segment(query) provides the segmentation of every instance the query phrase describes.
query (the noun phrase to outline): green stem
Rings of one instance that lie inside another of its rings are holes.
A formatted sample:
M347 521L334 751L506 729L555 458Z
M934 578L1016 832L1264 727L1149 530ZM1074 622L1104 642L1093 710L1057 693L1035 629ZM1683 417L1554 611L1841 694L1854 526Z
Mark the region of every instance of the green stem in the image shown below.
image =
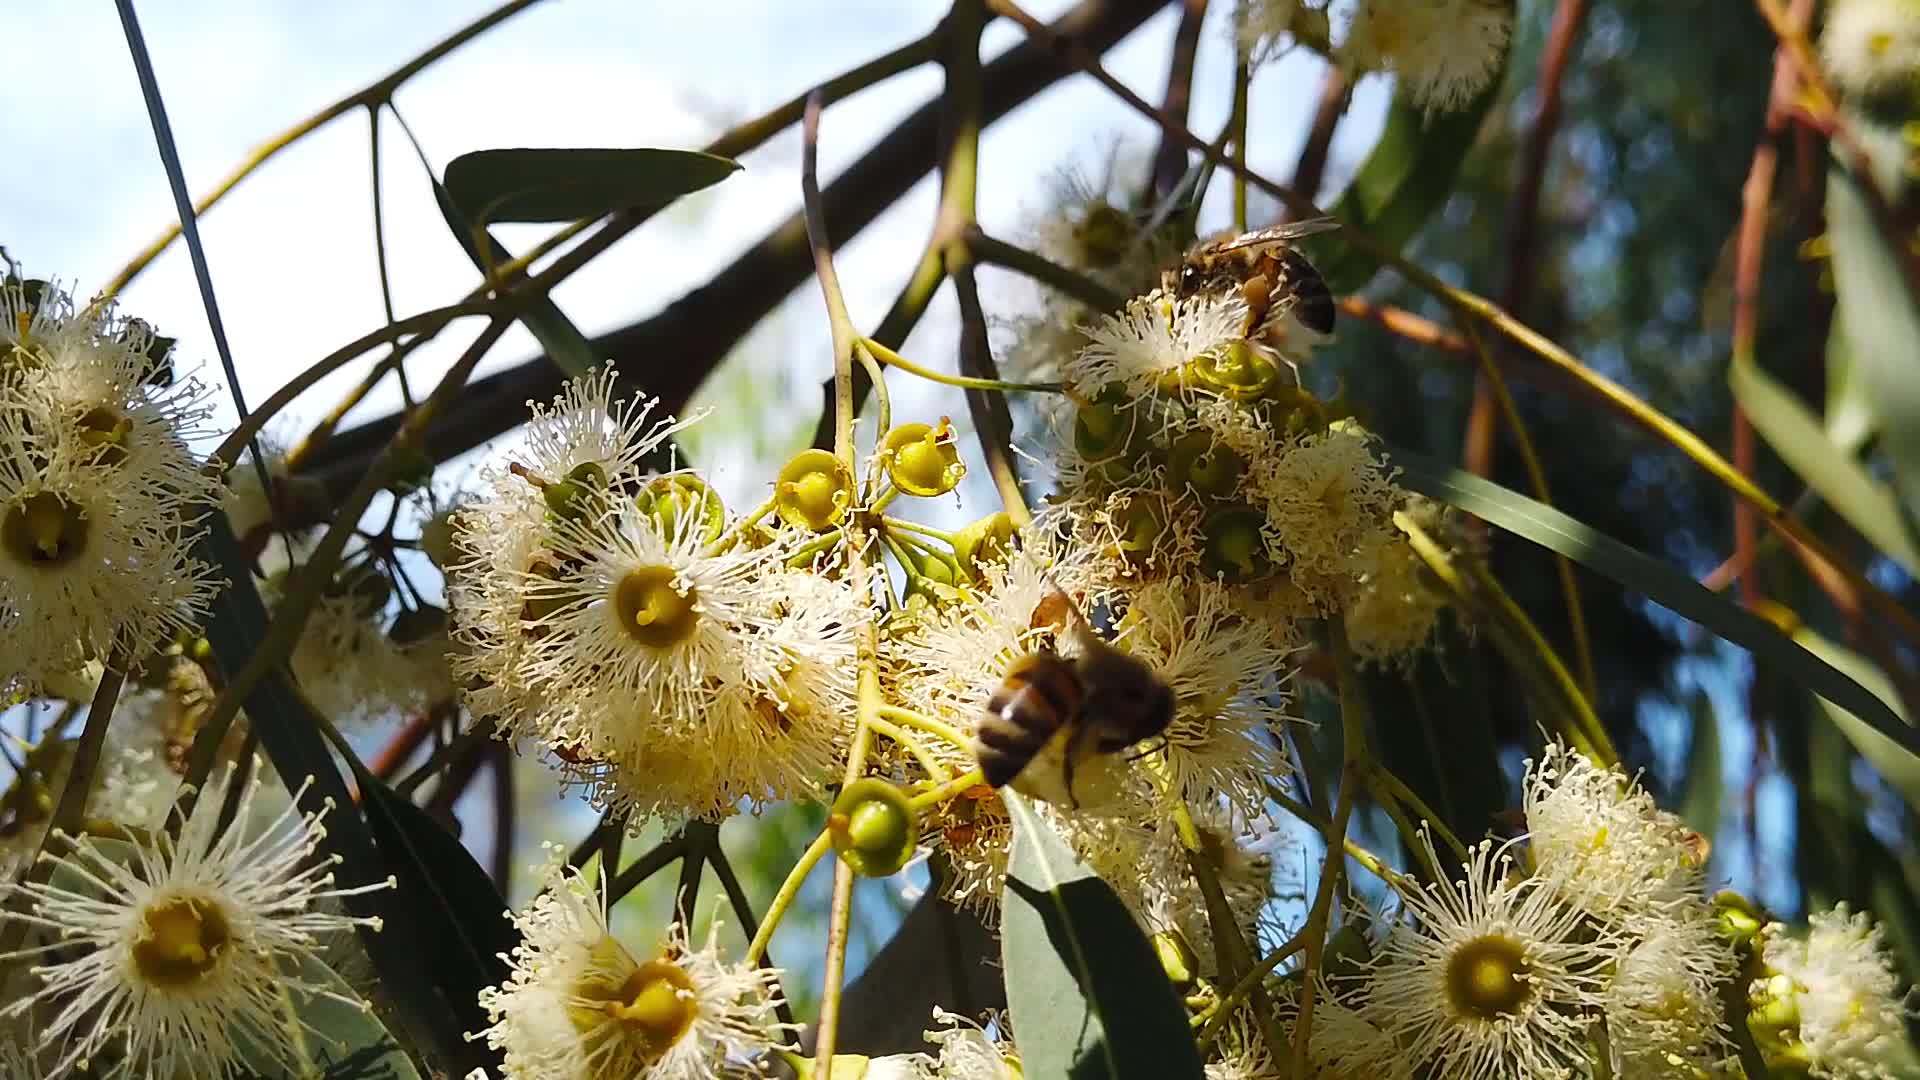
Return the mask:
M936 784L943 784L951 778L951 772L928 751L926 747L906 729L877 717L868 719L869 725L878 733L886 736L909 751Z
M1307 942L1304 934L1297 935L1253 965L1238 982L1195 1020L1205 1020L1195 1040L1203 1047L1209 1045L1230 1017L1235 1008L1261 986L1266 976L1290 957L1305 950Z
M757 931L750 941L745 958L748 964L758 964L768 948L773 934L780 924L812 869L831 848L830 834L823 830L802 854L791 869L770 903Z
M872 351L873 355L888 366L896 367L927 380L964 389L1009 392L1059 393L1063 391L1063 383L1019 383L987 378L980 378L943 373L923 366L908 359L874 339L863 339L863 344Z
M1361 681L1347 637L1344 620L1337 615L1328 620L1328 635L1338 675L1344 762L1336 808L1328 835L1327 854L1315 900L1302 933L1307 942L1299 1009L1293 1032L1293 1076L1309 1077L1310 1032L1319 975L1321 971L1333 897L1345 872L1344 843L1363 772L1370 758L1366 738L1368 712ZM1332 838L1341 839L1337 847Z
M904 519L893 517L884 517L882 523L887 529L917 534L945 542L950 548L955 542L955 537L952 533Z
M929 732L960 748L970 748L972 740L958 729L944 722L904 707L883 703L876 709L876 715L902 725Z

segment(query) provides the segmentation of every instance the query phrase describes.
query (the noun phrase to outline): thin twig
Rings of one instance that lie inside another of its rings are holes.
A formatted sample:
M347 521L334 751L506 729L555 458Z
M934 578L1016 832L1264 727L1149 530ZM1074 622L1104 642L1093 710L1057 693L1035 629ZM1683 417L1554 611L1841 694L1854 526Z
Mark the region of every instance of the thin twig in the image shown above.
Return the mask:
M540 0L511 0L433 45L389 74L329 105L254 148L240 164L194 205L194 213L203 215L255 171L280 152L352 109L386 102L401 85L438 60ZM109 296L119 293L183 233L177 223L164 231L149 247L134 257L102 291Z
M1186 126L1195 64L1201 33L1209 5L1207 0L1181 0L1181 20L1175 32L1169 58L1167 84L1162 100L1162 113L1178 120L1181 127ZM1171 194L1181 182L1187 169L1186 151L1172 131L1163 131L1154 160L1148 204L1155 203Z
M1293 188L1309 198L1317 197L1330 156L1331 145L1336 129L1350 102L1352 86L1345 72L1337 65L1329 65L1323 77L1318 102L1309 132L1297 161L1292 180Z

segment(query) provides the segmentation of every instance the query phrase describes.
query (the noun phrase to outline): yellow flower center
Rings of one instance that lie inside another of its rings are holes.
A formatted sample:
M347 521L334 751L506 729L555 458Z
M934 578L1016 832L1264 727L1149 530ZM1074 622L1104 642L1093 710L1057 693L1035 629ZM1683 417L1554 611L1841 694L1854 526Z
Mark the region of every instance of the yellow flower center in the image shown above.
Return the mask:
M127 457L127 443L132 424L129 418L106 406L100 406L89 410L77 421L78 433L81 442L97 451L94 462L110 467L122 463Z
M0 522L0 545L17 560L25 564L44 567L58 567L74 559L86 549L90 526L87 517L80 507L51 492L41 492L30 496L8 508L4 520Z
M601 1006L606 1016L620 1024L624 1034L640 1043L647 1059L656 1060L665 1055L690 1029L698 1015L698 1001L691 978L676 964L661 958L642 965L623 984L614 998Z
M676 572L670 567L654 565L640 567L628 572L614 589L613 601L622 629L637 642L653 648L663 649L688 640L696 630L699 614L696 608L697 595L690 587L683 591L675 586Z
M1483 1019L1494 1019L1518 1014L1528 1003L1533 994L1523 944L1508 937L1490 934L1469 941L1457 948L1449 959L1447 970L1447 990L1450 1003L1458 1010Z
M131 949L136 970L149 982L165 989L180 989L191 985L212 971L231 938L230 925L218 905L204 898L173 896L143 910L141 930Z

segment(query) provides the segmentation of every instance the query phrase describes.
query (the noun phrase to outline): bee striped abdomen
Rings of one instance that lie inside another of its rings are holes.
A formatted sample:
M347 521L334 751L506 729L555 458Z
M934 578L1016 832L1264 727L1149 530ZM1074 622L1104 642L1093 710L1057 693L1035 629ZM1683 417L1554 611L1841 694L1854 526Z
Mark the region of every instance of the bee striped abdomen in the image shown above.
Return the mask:
M1036 653L1014 662L991 697L976 727L975 752L986 782L997 789L1012 781L1032 760L1053 735L1079 712L1085 690L1071 665L1052 653Z
M1331 334L1336 324L1337 307L1326 281L1305 255L1289 247L1279 255L1284 272L1285 285L1291 292L1295 301L1294 313L1302 325L1320 334Z

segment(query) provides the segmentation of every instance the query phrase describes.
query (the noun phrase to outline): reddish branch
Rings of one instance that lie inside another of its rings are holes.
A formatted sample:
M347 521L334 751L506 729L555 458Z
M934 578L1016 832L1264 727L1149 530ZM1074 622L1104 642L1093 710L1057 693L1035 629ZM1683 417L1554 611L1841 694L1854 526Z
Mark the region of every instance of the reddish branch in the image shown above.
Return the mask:
M1502 305L1508 312L1522 313L1533 285L1538 211L1552 142L1562 113L1562 85L1573 47L1588 10L1587 0L1560 0L1542 57L1538 106L1523 149L1521 171L1511 202L1508 241L1508 281ZM1464 468L1485 478L1492 475L1493 446L1498 420L1497 402L1488 378L1482 373L1477 380L1463 448Z

